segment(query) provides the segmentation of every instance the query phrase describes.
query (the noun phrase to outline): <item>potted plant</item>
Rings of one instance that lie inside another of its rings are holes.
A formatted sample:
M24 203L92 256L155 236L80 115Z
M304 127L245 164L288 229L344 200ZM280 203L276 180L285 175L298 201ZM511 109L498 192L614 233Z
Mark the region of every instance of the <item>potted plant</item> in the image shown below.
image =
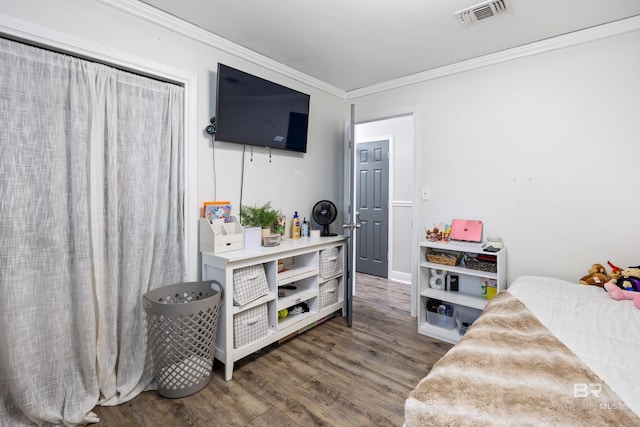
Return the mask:
M241 206L240 210L241 224L246 227L262 227L262 236L270 236L275 221L281 214L280 210L272 208L270 202L267 202L261 206L253 205L255 206Z

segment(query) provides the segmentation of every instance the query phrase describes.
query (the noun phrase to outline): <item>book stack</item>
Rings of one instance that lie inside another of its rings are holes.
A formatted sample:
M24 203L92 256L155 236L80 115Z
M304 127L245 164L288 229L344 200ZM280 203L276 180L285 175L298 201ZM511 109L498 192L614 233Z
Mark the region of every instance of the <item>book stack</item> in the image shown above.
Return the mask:
M476 259L481 262L485 262L495 264L497 264L497 259L495 255L491 255L480 253L476 255Z

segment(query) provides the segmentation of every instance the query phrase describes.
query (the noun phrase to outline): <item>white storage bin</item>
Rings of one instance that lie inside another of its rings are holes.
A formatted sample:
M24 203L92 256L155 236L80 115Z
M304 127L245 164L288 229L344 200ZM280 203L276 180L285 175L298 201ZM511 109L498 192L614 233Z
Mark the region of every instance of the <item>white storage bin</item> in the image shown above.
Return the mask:
M261 238L262 227L244 227L244 248L245 250L260 248L261 246Z
M239 269L233 270L233 301L234 305L244 305L267 294L269 290L266 276L263 264L259 264Z
M268 332L268 316L267 305L265 303L239 313L235 314L233 319L234 329L234 349L242 347L265 337Z
M319 289L319 301L320 309L322 309L333 304L337 303L339 299L339 283L338 279L333 279L326 282L320 284Z
M333 276L342 272L342 267L341 252L339 247L335 247L333 248L326 249L319 252L319 269L320 277L325 278Z
M445 329L450 330L454 329L456 326L455 315L450 317L449 316L441 315L435 312L427 311L427 320L429 324Z

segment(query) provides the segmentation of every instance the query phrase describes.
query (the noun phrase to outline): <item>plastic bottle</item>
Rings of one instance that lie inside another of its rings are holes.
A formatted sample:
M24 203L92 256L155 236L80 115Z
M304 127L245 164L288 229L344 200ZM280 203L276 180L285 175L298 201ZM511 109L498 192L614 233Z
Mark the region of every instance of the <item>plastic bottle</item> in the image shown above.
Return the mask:
M301 237L309 237L309 223L306 219L306 217L304 217L304 219L302 223L301 233Z
M291 229L292 239L297 239L301 237L301 223L299 219L298 213L299 212L295 211L292 221L292 225Z

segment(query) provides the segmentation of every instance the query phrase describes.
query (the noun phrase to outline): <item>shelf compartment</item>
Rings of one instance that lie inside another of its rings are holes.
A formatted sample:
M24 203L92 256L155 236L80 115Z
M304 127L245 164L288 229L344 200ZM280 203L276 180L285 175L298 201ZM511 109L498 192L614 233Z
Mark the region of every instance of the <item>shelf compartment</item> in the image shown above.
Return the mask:
M442 264L427 262L423 262L419 265L424 268L430 268L447 271L449 273L454 273L462 275L472 276L484 278L495 279L497 280L498 274L490 272L469 269L462 266L446 266Z
M251 302L241 306L234 305L232 311L234 315L241 312L252 308L268 302L275 300L276 296L274 292L269 292L269 293Z
M318 291L315 289L306 289L288 297L278 299L278 311L285 309L290 309L300 303L306 303L309 311L296 314L288 314L288 316L284 318L278 318L277 330L279 331L290 326L306 319L318 313Z
M276 301L276 310L279 312L284 309L291 311L292 307L305 302L309 311L297 314L290 314L284 318L278 318L277 329L280 330L293 324L313 314L318 312L318 280L317 276L309 277L291 283L297 288L293 290L285 289L279 287L278 297Z
M426 260L432 263L447 266L455 266L459 264L463 256L463 252L441 249L427 248L426 253Z
M305 302L309 300L318 296L318 291L314 289L304 289L295 292L289 296L283 297L278 298L277 303L277 310L279 311L283 309L291 307L302 302Z
M318 272L313 266L305 266L285 265L286 270L278 273L278 285L283 285L295 282L305 278L310 277L317 276Z
M464 259L464 264L466 268L473 270L485 272L496 273L497 275L497 257L494 255L486 255L476 254L476 257L472 256L468 254L465 254ZM488 260L481 260L480 257L485 256Z
M299 322L305 321L307 319L314 313L310 311L311 312L306 312L298 314L291 314L286 317L282 319L278 319L278 329L279 331L283 329L287 328Z
M444 301L460 305L471 307L475 309L483 310L487 304L487 300L481 296L477 295L473 295L461 292L452 292L444 290L439 290L431 288L424 289L420 295L423 297L438 299Z
M313 252L280 259L278 261L279 265L278 272L278 285L285 284L300 280L303 278L318 275L318 252ZM280 263L285 270L281 272Z
M456 329L448 330L432 325L426 322L419 327L419 333L425 335L453 344L457 343L461 337Z
M472 324L481 314L482 310L473 308L469 306L457 304L435 298L422 299L421 309L424 310L424 316L425 322L419 326L419 333L430 332L426 334L448 342L455 343L463 336L470 325L463 328L458 321ZM438 314L429 310L429 302L434 300L438 303L446 304L452 306L453 314L451 317Z

